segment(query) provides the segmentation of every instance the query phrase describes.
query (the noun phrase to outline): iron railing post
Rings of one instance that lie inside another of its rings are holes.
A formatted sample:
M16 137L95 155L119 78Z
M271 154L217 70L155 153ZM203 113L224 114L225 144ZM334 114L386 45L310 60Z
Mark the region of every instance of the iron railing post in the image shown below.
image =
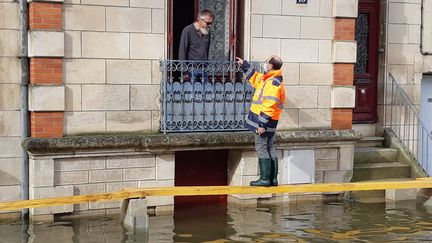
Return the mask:
M391 95L390 112L390 126L392 129L393 125L393 110L394 94L394 80L392 76L391 77Z
M161 95L163 104L163 109L160 114L161 114L161 129L166 135L166 127L167 119L166 115L167 107L167 99L166 94L167 96L166 84L168 80L167 79L167 73L166 62L162 61L161 60L160 65L162 73L162 91Z

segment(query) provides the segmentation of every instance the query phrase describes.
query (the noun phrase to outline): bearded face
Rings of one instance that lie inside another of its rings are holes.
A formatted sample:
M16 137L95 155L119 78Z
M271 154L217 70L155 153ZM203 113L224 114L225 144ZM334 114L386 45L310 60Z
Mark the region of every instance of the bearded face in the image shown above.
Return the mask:
M209 29L211 28L204 28L200 27L199 32L200 30L200 33L204 35L208 35L209 33Z
M210 28L213 22L213 20L212 18L208 16L204 16L199 18L199 31L204 35L208 35L209 33Z

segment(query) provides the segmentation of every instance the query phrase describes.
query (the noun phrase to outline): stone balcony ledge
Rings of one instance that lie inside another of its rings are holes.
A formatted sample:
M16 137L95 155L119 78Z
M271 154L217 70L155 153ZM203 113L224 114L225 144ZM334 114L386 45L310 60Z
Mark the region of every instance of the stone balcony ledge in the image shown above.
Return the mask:
M157 152L170 151L215 149L252 147L254 143L254 134L250 132L217 132L213 133L156 134L150 135L129 134L72 136L60 138L28 138L23 141L22 145L24 149L33 154L47 154L68 152L121 149L139 151ZM276 145L285 144L317 143L328 142L356 141L362 138L361 134L353 130L297 130L293 131L277 131L275 141Z

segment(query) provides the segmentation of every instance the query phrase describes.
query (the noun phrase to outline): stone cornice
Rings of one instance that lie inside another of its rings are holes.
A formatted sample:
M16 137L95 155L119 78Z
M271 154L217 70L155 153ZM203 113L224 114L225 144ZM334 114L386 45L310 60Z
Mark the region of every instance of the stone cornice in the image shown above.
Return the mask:
M254 143L254 135L250 132L226 132L224 133L201 133L144 135L100 135L74 136L58 138L28 138L23 141L22 145L24 149L33 154L39 154L43 155L55 153L67 153L81 151L124 149L129 150L155 152L170 151L193 150L223 148L234 148L251 147ZM362 138L361 134L353 130L310 130L298 131L281 131L276 133L275 144L338 142L343 141L356 141Z

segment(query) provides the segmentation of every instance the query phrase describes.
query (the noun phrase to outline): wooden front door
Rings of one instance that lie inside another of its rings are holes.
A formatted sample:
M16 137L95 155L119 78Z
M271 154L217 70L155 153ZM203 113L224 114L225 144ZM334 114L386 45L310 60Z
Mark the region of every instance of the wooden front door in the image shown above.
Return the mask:
M356 102L353 114L353 123L375 123L377 120L377 84L378 62L379 18L379 0L359 0L358 15L356 22L357 59L355 66L354 84L356 91Z
M235 61L237 36L236 32L237 20L237 13L238 9L236 0L168 0L168 58L172 60L177 60L178 56L179 42L183 28L194 22L199 11L203 9L210 9L216 15L211 29L211 37L209 59L217 61L226 60Z

